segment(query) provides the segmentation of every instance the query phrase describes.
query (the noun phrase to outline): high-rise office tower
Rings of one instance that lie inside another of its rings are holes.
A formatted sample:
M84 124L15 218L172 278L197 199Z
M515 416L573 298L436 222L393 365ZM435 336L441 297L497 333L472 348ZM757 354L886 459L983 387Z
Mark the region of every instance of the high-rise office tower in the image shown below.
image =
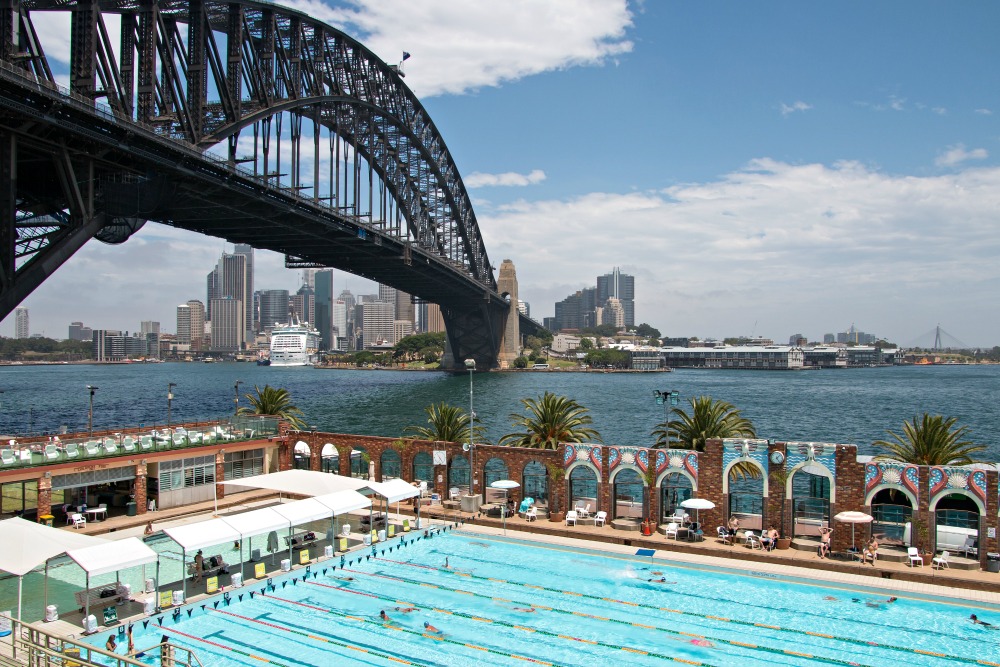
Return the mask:
M372 301L366 301L361 305L363 312L362 318L364 348L368 348L379 343L395 344L394 302L376 300Z
M288 290L262 290L260 293L260 322L262 331L269 331L273 328L275 324L287 324L289 321L289 294Z
M316 273L314 282L315 316L314 326L319 330L321 338L321 349L330 350L335 348L335 339L332 331L333 321L333 305L334 301L333 294L334 283L332 270L321 270Z
M315 317L315 297L313 289L304 283L290 300L290 310L297 317L299 321L304 322L314 323Z
M427 317L424 326L424 332L429 333L444 332L446 329L439 304L427 303Z
M30 337L29 316L29 310L25 307L17 307L15 310L15 333L14 338L19 339L26 339Z
M413 298L410 294L396 289L395 298L395 319L398 321L407 322L410 324L411 334L414 329L415 315L415 307L413 302Z
M254 295L254 251L253 247L247 244L234 244L234 250L233 254L245 257L245 286L243 297L245 311L246 331L247 329L246 341L252 341L257 330L256 321L256 312L252 295Z
M219 283L220 281L219 269L217 265L213 270L208 273L206 277L206 320L210 322L212 317L211 306L212 301L221 297L221 292Z
M253 332L246 327L246 318L252 314L252 292L247 292L247 256L243 254L223 254L218 263L216 270L216 294L211 303L218 299L230 299L239 301L244 311L243 321L244 329L240 347L248 340L252 340Z
M141 321L140 326L140 331L142 335L146 335L151 333L160 334L160 322L156 321Z
M191 350L202 350L205 332L205 308L203 303L194 299L177 307L177 343L182 344L188 344Z
M619 300L624 313L624 327L633 327L635 323L634 304L634 276L621 273L618 267L614 267L612 273L597 277L596 306L604 307L608 299L613 297Z
M346 303L341 298L333 301L331 308L331 347L327 349L342 349L336 346L338 339L342 338L346 339L349 335L348 314Z
M243 348L245 341L245 310L241 301L230 297L221 297L213 300L212 308L214 315L212 322L212 349L221 352L237 352Z
M302 284L307 286L315 291L315 280L317 273L321 270L313 268L302 269Z

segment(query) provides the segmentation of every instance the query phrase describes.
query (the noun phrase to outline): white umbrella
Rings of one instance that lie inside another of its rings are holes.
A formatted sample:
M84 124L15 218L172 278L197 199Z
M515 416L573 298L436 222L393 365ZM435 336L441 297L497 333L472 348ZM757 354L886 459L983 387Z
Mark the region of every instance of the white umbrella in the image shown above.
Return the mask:
M681 507L688 509L694 509L696 512L696 522L699 522L699 510L702 509L707 509L706 510L715 508L715 503L706 499L700 498L690 498L680 503Z
M507 498L507 490L519 488L521 486L518 482L511 480L498 480L491 483L491 488L503 489L505 492L505 502ZM506 535L506 527L505 522L506 518L506 501L504 505L501 510L501 514L503 518L503 523L504 535Z
M855 550L855 541L854 524L865 523L869 523L873 521L873 517L865 513L857 511L845 511L839 513L834 516L834 520L845 523L850 523L852 526L852 550Z

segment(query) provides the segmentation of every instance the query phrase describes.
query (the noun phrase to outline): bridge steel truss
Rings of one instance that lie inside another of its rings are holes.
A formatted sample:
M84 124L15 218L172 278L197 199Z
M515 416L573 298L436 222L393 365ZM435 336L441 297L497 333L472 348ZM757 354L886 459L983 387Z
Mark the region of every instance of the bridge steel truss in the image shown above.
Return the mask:
M186 0L0 0L0 318L6 315L90 238L121 244L150 220L286 254L287 266L331 266L364 276L441 305L454 362L475 357L480 368L495 367L504 323L512 308L497 286L468 194L442 136L397 71L349 36L302 13L263 2ZM70 26L69 91L58 85L32 19L44 12L68 12ZM116 45L111 38L117 20L120 36Z

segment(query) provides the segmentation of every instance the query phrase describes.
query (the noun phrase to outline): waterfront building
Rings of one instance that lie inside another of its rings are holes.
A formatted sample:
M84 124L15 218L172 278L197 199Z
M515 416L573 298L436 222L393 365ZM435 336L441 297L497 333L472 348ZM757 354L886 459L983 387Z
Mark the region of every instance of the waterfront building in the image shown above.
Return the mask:
M68 328L68 339L75 341L92 341L93 337L93 330L89 327L84 326L82 322L72 322Z
M552 352L559 353L564 353L580 348L581 337L577 335L559 333L554 335L550 348Z
M160 323L156 321L142 321L140 324L140 336L146 340L146 346L147 350L145 356L151 358L160 358Z
M203 349L205 332L205 308L203 303L194 299L177 307L177 343L188 345L190 350L195 351Z
M334 313L333 315L334 300L333 291L334 287L333 270L323 270L317 272L314 277L314 313L315 321L311 322L321 334L320 350L330 350L337 349L334 340L337 333L333 332Z
M730 369L785 370L800 369L804 366L803 349L787 346L768 346L762 347L736 346L712 347L660 348L664 363L669 367L723 368Z
M253 326L247 326L247 319L253 318L252 296L253 292L248 290L247 261L249 257L245 254L224 254L220 259L214 272L214 294L210 297L206 320L211 321L214 316L211 307L215 299L230 299L239 301L244 309L243 321L245 329L242 341L253 340ZM209 282L210 288L213 283L213 277L210 273ZM252 248L250 256L252 259Z
M395 320L402 321L410 323L411 333L415 328L416 314L413 295L400 290L395 290Z
M624 312L624 326L632 328L635 324L634 299L635 297L634 276L621 273L619 268L615 267L611 273L597 277L596 301L598 306L603 306L609 299L614 298L618 299Z
M24 307L17 307L15 310L15 339L26 339L30 337L29 314L28 308Z
M824 345L828 345L832 344L836 342L836 338L835 334L829 333L824 334L823 341Z
M211 349L216 352L233 353L243 350L246 343L245 308L240 300L229 297L213 299L212 306L215 315L211 323L212 340Z
M362 314L363 345L365 349L389 343L391 345L395 345L395 325L394 314L395 306L394 302L379 300L366 301L361 304Z
M260 320L262 331L269 331L273 329L276 324L288 324L289 320L289 294L288 290L262 290L260 293Z
M848 356L845 348L841 347L821 346L809 347L803 349L803 362L805 367L830 368L846 368L848 365Z
M237 298L243 301L245 309L245 320L247 333L245 337L246 342L254 340L254 334L257 330L256 321L256 310L253 297L255 293L254 286L254 248L248 244L239 244L234 244L233 255L244 257L244 274L245 284L242 292Z
M440 307L438 304L430 303L426 303L426 323L423 330L427 333L432 333L445 332L446 330Z
M413 322L406 320L400 320L396 319L394 323L393 344L414 333L413 328Z

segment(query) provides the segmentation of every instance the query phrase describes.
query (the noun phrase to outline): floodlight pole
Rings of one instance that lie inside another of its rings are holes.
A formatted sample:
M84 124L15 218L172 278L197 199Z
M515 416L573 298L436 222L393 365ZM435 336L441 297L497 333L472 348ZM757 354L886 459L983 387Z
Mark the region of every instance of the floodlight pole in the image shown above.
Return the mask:
M239 395L238 393L240 384L244 383L240 380L236 380L234 386L234 416L238 414L239 408Z
M671 390L654 390L654 394L657 404L663 404L665 415L664 424L664 428L667 433L667 448L669 448L670 442L669 430L667 426L669 419L669 414L671 407L676 407L679 403L679 392L676 390Z
M171 421L171 403L173 398L172 389L176 386L176 383L168 382L168 388L167 401L168 405L167 420L166 424L169 429Z
M473 434L475 414L473 404L474 393L473 382L473 373L476 368L476 363L475 359L469 358L464 361L465 366L469 372L470 411L469 414L469 430L468 437L470 460L470 495L475 495L475 485L476 481L474 461L474 439Z
M93 433L93 410L94 396L99 387L90 385L85 386L89 391L89 401L88 424L88 428L89 436L92 437Z

